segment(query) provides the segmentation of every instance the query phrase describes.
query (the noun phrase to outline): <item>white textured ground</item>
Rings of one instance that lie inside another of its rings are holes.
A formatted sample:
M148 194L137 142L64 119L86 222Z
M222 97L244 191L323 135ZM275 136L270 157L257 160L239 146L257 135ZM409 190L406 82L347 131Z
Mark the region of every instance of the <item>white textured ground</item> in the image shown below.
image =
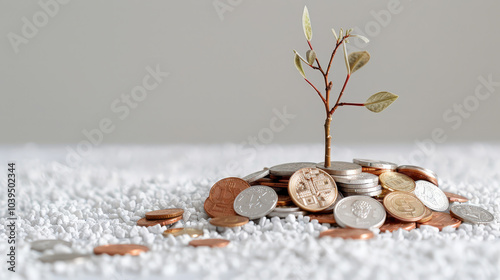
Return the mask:
M470 203L484 207L496 216L495 222L486 226L462 224L458 230L450 229L440 233L433 227L376 235L375 239L367 241L349 241L328 238L318 239L318 233L328 227L304 218L280 220L275 218L248 224L238 231L228 231L220 235L207 221L207 217L203 210L203 203L212 184L219 179L228 176L242 176L267 166L293 161L322 161L322 144L293 146L269 146L255 150L231 145L217 146L174 146L162 147L112 146L95 148L87 157L72 168L65 166L66 147L0 147L0 176L4 187L8 160L16 160L18 176L17 210L19 214L17 238L17 273L8 272L5 261L8 247L5 227L0 228L0 252L3 257L0 269L0 279L194 279L219 279L223 278L252 279L500 279L500 144L476 144L439 146L437 150L417 163L438 173L442 189L470 197ZM149 246L152 250L138 257L124 256L94 256L81 263L43 264L36 259L42 254L29 249L29 242L44 238L58 238L74 242L72 248L60 247L55 251L66 252L73 251L90 253L95 246L110 243L137 243ZM161 234L167 227L138 228L135 223L146 211L179 206L185 209L184 220L174 225L204 228L206 237L223 237L232 241L227 248L194 248L187 246L189 237L164 238ZM362 146L336 147L333 153L335 160L350 160L354 157L381 159L407 165L408 155L415 150L415 146L388 145L384 146ZM0 205L1 223L6 224L6 188L2 187Z

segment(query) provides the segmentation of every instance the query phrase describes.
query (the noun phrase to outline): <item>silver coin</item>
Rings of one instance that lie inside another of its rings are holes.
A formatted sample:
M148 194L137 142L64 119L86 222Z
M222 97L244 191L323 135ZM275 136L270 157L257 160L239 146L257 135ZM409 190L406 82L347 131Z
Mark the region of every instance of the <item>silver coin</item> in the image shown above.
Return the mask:
M450 211L451 214L464 222L475 224L484 224L489 223L494 221L494 216L488 211L480 207L467 204L455 204L451 206Z
M275 212L289 213L292 212L301 211L299 207L293 206L278 206L272 211Z
M42 252L46 250L53 249L57 245L63 245L69 247L71 247L72 243L67 241L56 239L44 239L42 240L37 240L30 243L30 248L37 251Z
M316 167L317 168L324 170L326 172L331 175L342 175L340 176L353 175L359 174L362 172L362 168L360 165L348 162L334 161L332 161L330 167L325 167L323 162L317 164Z
M339 190L344 192L351 193L369 193L377 191L382 189L383 188L379 185L374 186L376 187L366 188L339 188Z
M335 176L337 179L334 178L335 182L341 184L369 184L374 183L378 184L379 180L379 176L375 175L369 173L363 172L362 173L355 175L342 177L340 176Z
M65 254L60 254L46 255L39 257L39 260L46 263L53 263L59 261L66 261L64 262L73 261L80 261L90 256L89 254L69 253L63 253Z
M306 211L302 211L286 212L279 212L273 211L266 216L269 217L276 217L285 218L289 215L299 216L300 215L304 216L308 213Z
M269 168L263 168L265 169L249 174L242 178L242 179L248 182L248 183L252 183L269 175Z
M314 168L316 164L311 162L296 162L292 163L287 163L274 166L270 168L270 174L277 176L291 176L298 170L304 168Z
M336 221L340 226L345 227L362 229L379 228L385 222L386 216L386 212L383 205L375 199L365 196L351 196L343 199L337 204L334 210L334 216Z
M377 183L363 184L347 184L337 183L337 185L339 188L350 189L363 189L372 188L378 186L379 186L379 182L375 182Z
M260 218L265 216L274 210L276 206L278 200L278 196L276 192L271 188L266 186L257 185L246 189L239 193L235 199L233 205L234 209L236 213L242 216L247 217L251 220Z
M353 162L362 166L369 167L384 169L389 169L393 170L397 168L398 166L397 164L390 162L377 160L363 159L353 159Z
M377 191L363 193L359 192L356 193L352 192L348 192L342 191L343 195L347 197L356 195L367 196L372 197L380 195L382 193L382 189L381 189Z
M439 212L446 211L449 207L449 201L447 197L443 191L433 184L427 181L419 180L415 182L416 186L414 192L414 193L421 202L430 209L436 211L441 211Z
M422 167L410 165L402 165L397 167L398 171L400 169L413 169L418 170L426 174L431 177L435 178L437 182L438 178L438 177L436 173L431 170Z

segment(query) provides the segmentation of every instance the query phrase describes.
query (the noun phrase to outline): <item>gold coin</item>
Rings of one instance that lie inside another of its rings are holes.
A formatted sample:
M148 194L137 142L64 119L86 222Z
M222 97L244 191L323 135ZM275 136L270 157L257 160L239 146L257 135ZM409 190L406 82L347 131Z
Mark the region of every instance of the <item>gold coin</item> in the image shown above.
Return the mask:
M329 174L322 170L317 168L302 168L294 173L289 180L288 191L291 198L295 205L306 211L317 212L324 210L333 205L336 200L338 193L336 184L332 177Z
M385 172L380 175L379 178L382 187L391 191L399 191L410 192L414 191L416 185L414 180L407 176L403 174L390 171L392 172Z
M201 230L193 228L171 228L173 229L169 229L163 232L163 234L166 238L168 235L172 235L175 237L180 236L186 234L190 236L191 237L198 237L203 235L203 230Z
M424 217L426 213L424 204L414 195L410 193L398 191L389 193L385 197L383 203L388 213L395 218L399 220L404 221L412 222L420 220Z
M216 217L209 220L210 223L215 226L226 227L236 227L244 225L248 223L249 219L246 217L239 216L233 215L235 216L228 216Z
M417 223L425 223L432 219L433 217L434 212L427 207L425 207L425 212L423 218L417 221Z

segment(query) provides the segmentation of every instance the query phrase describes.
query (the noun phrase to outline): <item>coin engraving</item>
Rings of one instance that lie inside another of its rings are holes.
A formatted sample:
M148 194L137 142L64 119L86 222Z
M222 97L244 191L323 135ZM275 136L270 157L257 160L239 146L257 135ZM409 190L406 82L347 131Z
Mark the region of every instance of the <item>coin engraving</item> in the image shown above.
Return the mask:
M381 183L382 187L392 191L399 191L412 192L415 188L415 181L409 177L403 174L395 172L385 172L379 176L379 179Z
M380 227L384 222L386 218L386 213L382 204L373 198L365 196L350 196L339 201L334 210L334 214L337 224L343 227L367 229L375 227Z
M294 173L290 179L288 188L290 196L295 204L306 211L317 212L325 209L331 206L335 201L337 197L337 189L334 180L325 172L316 168L303 168Z
M412 194L406 192L396 191L387 194L384 198L383 203L388 213L399 220L412 222L417 221L424 217L425 213L425 207L421 201L417 197Z
M277 204L278 200L278 196L276 192L271 188L266 186L253 186L242 191L236 198L234 202L234 209L236 213L242 216L248 217L250 219L255 219L263 217L273 211Z
M209 196L205 201L204 208L207 213L210 217L229 216L236 215L233 206L234 200L239 193L250 186L247 182L242 179L234 177L230 177L221 180L214 184L210 191Z
M489 223L494 221L494 216L488 211L480 207L466 204L457 204L452 206L450 210L450 214L463 221L476 224L482 224Z
M415 182L416 186L414 192L417 197L422 201L424 205L435 211L445 211L449 208L449 203L448 199L442 190L433 184L427 181L420 180Z

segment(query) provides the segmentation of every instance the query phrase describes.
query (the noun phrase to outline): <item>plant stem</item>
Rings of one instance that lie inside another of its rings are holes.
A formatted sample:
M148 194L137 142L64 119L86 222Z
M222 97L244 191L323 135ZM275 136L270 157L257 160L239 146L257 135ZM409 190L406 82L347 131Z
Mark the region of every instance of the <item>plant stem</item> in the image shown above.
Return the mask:
M332 119L332 115L331 113L327 113L327 117L325 121L324 127L325 131L325 153L324 166L326 167L330 167L331 165L331 160L330 156L331 152L331 142L332 136L331 138L330 128Z
M340 100L343 95L345 89L350 77L350 74L347 74L346 78L340 93L336 102L335 106L331 109L330 114L333 114L339 105Z
M351 103L341 102L343 103L339 103L338 106L365 106L365 104L363 103Z
M325 108L328 115L329 109L327 102L324 98L321 93L309 80L305 78L306 82L310 84L316 91L322 100L325 106Z

